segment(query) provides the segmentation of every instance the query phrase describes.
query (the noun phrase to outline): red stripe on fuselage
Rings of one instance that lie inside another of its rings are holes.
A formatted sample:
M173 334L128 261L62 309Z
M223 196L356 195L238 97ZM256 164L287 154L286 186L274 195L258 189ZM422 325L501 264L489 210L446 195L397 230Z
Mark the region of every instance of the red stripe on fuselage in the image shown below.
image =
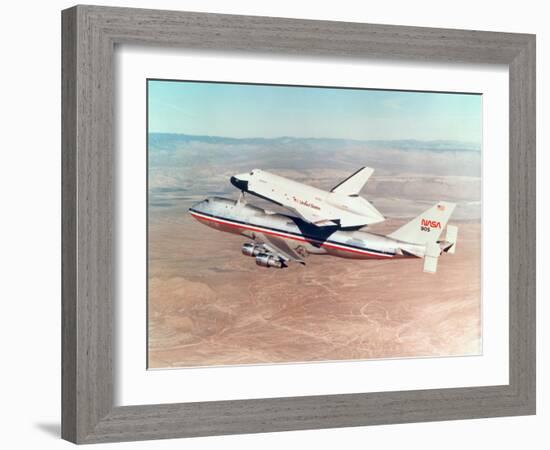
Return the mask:
M199 214L190 211L190 214L198 220L209 221L236 228L249 230L253 231L257 231L275 236L307 243L316 242L322 247L330 248L363 255L369 255L373 257L373 259L377 258L379 259L392 258L394 255L383 255L363 250L354 249L340 245L336 245L312 239L307 239L296 236L274 232L274 231L254 226L246 225L229 221L225 219L221 220L212 217Z

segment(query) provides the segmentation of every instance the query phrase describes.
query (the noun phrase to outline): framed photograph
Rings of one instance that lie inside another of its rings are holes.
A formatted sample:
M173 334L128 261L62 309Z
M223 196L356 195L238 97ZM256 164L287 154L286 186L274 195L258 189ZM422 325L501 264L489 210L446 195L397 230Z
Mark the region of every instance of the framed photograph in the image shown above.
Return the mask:
M89 6L76 6L62 12L63 160L62 437L77 444L535 414L535 39L534 35Z

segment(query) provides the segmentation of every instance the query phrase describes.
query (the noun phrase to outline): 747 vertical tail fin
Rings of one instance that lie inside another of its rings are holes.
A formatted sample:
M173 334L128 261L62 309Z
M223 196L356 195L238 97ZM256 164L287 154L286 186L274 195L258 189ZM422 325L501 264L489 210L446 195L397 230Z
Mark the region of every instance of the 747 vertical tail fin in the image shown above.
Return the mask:
M397 240L409 243L418 244L425 244L437 242L453 212L456 205L453 203L441 201L392 233L387 236Z

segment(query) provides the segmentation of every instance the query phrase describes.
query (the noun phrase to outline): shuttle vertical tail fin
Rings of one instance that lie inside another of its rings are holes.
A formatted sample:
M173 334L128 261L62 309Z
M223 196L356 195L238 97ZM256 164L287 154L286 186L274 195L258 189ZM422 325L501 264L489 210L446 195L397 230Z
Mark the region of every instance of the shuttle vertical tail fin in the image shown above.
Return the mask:
M345 195L350 196L354 196L358 195L361 190L364 186L374 171L374 169L367 167L363 167L358 170L347 178L331 189L331 192Z

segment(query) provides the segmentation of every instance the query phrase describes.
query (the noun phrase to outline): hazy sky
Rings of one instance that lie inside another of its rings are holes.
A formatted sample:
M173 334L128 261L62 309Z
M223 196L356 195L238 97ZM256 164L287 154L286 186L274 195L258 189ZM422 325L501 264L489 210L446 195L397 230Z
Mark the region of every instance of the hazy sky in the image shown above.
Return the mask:
M212 83L163 81L149 80L149 132L159 132L232 137L276 137L285 136L300 137L366 139L385 139L453 140L468 141L481 145L482 133L482 95L340 89Z

